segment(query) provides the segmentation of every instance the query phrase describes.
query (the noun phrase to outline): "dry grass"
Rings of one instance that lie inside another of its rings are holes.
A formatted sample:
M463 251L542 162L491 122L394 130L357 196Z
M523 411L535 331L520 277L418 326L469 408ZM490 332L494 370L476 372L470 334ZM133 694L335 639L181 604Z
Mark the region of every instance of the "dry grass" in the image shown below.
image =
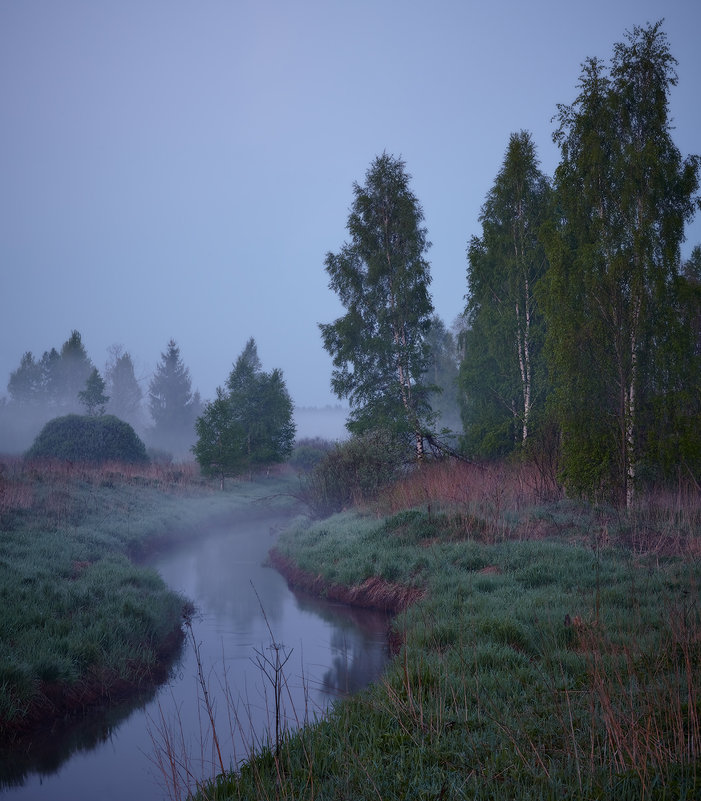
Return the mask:
M378 508L385 514L393 514L402 510L428 504L438 508L442 506L477 506L489 511L493 517L505 511L517 511L527 506L543 502L543 490L538 471L532 465L501 462L482 464L462 462L452 459L427 464L409 474L382 494ZM561 497L559 492L554 487L550 497Z
M126 484L150 487L165 492L179 492L201 482L198 468L194 463L137 465L120 463L108 463L101 465L60 461L29 462L19 458L6 457L0 461L0 526L12 515L32 510L36 513L46 512L52 519L65 519L70 515L73 495L72 488L79 484L88 487L107 487Z
M512 540L540 539L551 536L594 547L622 547L639 556L665 557L682 555L687 558L701 558L701 495L693 482L681 480L676 487L653 488L639 494L633 507L627 510L606 506L595 506L566 499L560 488L553 482L545 481L542 471L533 463L508 461L480 464L447 460L425 465L399 480L380 495L372 509L377 515L392 515L407 509L425 508L429 514L443 512L453 516L457 530L490 543Z

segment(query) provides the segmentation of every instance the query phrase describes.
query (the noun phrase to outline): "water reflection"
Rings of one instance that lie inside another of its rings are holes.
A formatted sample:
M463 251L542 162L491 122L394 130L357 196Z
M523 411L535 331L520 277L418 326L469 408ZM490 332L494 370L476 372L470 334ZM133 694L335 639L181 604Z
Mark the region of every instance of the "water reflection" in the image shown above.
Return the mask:
M155 697L157 689L152 688L132 698L128 703L95 709L91 714L58 721L46 729L21 742L13 751L0 750L0 791L13 787L21 787L29 776L34 775L41 780L56 773L64 763L76 753L93 751L109 742L115 732L136 710L141 709Z
M225 765L236 764L274 732L273 690L256 663L256 654L270 654L271 634L291 657L285 668L285 690L282 709L285 726L294 727L316 717L338 696L354 692L379 676L387 661L387 615L356 610L291 592L281 575L263 564L282 520L269 517L204 532L197 538L151 560L169 585L194 601L198 610L192 631L214 711ZM153 742L167 729L194 778L206 778L219 771L213 753L211 732L203 706L195 649L187 643L170 681L157 692L140 697L127 707L111 708L71 726L55 727L35 739L22 753L1 756L0 796L9 799L50 798L55 801L79 798L122 799L156 801L170 796L157 764Z
M389 659L388 630L391 618L387 613L373 610L358 610L341 604L325 603L316 598L300 593L294 592L300 610L309 610L328 622L331 627L329 650L332 664L324 671L321 683L325 692L338 696L352 694L366 686L381 674Z

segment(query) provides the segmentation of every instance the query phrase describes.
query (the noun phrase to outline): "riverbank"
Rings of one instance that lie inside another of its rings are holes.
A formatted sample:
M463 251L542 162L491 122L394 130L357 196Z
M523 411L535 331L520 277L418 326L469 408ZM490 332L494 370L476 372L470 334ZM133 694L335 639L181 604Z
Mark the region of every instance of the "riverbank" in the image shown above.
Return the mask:
M289 482L279 479L248 483L231 482L223 494L200 480L193 467L180 465L133 468L114 465L100 468L63 464L32 465L16 460L6 460L0 473L0 600L4 612L0 618L0 744L7 750L39 727L99 705L116 703L164 680L181 648L183 619L192 611L187 600L170 591L156 572L138 563L144 556L176 540L193 536L205 522L255 512L265 499L267 507L293 506Z
M286 737L278 752L265 750L238 773L223 777L203 791L206 798L508 798L693 799L701 793L698 757L701 746L701 611L700 600L701 504L695 493L643 499L633 512L591 507L556 498L546 502L524 490L523 477L505 470L490 477L466 465L437 477L424 470L422 487L398 486L373 509L349 512L282 534L272 558L293 583L351 601L369 601L362 587L401 587L417 599L395 618L394 637L404 645L380 682L357 696L337 704L327 719ZM440 498L438 484L452 488Z

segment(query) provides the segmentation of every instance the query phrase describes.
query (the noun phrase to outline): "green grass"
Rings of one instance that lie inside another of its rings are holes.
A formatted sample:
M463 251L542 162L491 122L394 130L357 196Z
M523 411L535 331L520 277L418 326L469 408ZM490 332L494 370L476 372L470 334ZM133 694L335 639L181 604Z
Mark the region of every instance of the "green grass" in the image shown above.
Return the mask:
M358 585L372 576L426 590L422 600L398 614L393 624L404 645L380 681L357 696L338 703L326 719L287 736L278 754L267 748L234 773L223 776L203 788L201 799L273 798L278 799L693 799L701 797L701 625L698 505L674 512L681 532L673 530L667 517L651 518L646 509L629 515L600 510L566 502L503 505L498 520L483 499L470 503L414 508L387 515L347 513L284 534L277 548L301 568L334 584ZM676 552L667 546L675 538L685 546Z
M109 466L100 468L60 465L33 465L16 461L6 463L0 473L0 724L0 741L45 722L52 706L58 714L98 699L100 694L117 694L163 675L163 664L175 654L187 601L169 590L155 571L137 564L134 558L179 537L192 537L202 520L256 512L258 502L290 506L291 479L240 483L231 482L226 492L214 491L186 467L158 468Z

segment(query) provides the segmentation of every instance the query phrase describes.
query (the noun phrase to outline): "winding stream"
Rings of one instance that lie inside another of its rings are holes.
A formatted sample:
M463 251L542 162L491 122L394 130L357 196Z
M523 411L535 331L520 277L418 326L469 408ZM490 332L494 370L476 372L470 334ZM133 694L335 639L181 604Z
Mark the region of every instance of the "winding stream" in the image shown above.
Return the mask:
M26 753L18 754L0 770L0 798L15 799L154 801L185 796L184 788L220 772L198 671L197 652L211 705L215 713L217 736L225 768L247 757L252 747L275 737L274 690L263 669L271 676L277 654L285 664L281 707L285 724L292 727L321 714L335 698L358 690L379 676L388 661L386 616L293 594L280 574L263 564L282 519L270 516L220 527L150 559L170 587L194 601L198 611L192 623L192 637L185 645L168 683L126 707L112 708L69 726L58 726L36 738ZM172 756L180 764L175 781L171 774Z

